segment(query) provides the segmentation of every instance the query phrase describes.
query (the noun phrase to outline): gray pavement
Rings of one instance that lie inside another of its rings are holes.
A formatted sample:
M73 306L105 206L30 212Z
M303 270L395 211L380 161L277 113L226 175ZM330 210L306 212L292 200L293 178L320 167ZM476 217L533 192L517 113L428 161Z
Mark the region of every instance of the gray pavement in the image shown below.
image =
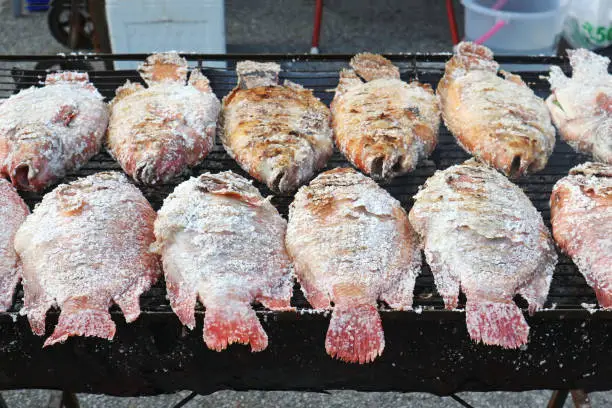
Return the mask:
M380 52L450 51L451 45L443 0L383 0L372 2L365 0L326 0L321 35L321 52L356 52L366 50ZM314 0L226 0L226 25L228 50L232 52L307 52L310 48ZM187 407L237 408L242 407L326 407L376 408L423 407L461 407L455 400L422 393L362 393L351 391L333 391L328 394L296 392L246 392L220 391L208 396L199 396L190 402ZM33 14L14 19L10 13L10 0L0 0L0 53L17 54L46 54L68 51L53 40L48 32L45 14ZM460 393L461 397L476 407L545 407L551 391L531 391L519 393L500 392L490 393ZM177 394L137 398L122 398L99 395L81 394L79 398L83 408L155 408L170 407L190 393L186 391ZM32 408L45 406L49 396L49 390L22 390L2 393L9 407ZM590 394L594 408L612 406L612 392ZM573 406L568 400L565 407Z

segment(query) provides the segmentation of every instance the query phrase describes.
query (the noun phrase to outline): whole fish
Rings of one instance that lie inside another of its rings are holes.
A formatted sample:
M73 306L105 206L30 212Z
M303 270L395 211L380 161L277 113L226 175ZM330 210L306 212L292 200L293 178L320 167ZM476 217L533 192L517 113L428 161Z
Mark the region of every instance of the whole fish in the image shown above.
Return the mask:
M250 181L230 171L217 174L206 173L181 183L164 202L155 224L156 243L154 247L162 258L168 294L172 308L182 322L190 328L195 326L194 309L198 298L206 308L204 323L204 340L210 349L220 351L233 343L250 344L252 351L261 351L267 347L268 338L250 304L256 301L273 310L289 310L293 284L292 272L284 243L286 222L268 200L263 198Z
M0 103L0 176L8 177L19 190L39 191L64 177L67 172L79 168L100 150L108 122L108 108L100 94L89 81L88 73L68 72L47 74L45 86L28 88Z
M383 352L385 342L381 321L377 308L377 300L384 300L392 309L411 309L415 280L421 268L421 255L416 235L409 223L407 215L399 203L371 179L350 168L338 168L320 174L307 186L300 188L290 208L286 242L288 252L294 264L296 274L306 298L315 309L328 309L334 303L333 311L325 343L327 354L347 362L368 363Z
M21 277L22 271L20 262L14 248L14 237L19 227L29 213L28 207L8 181L0 178L0 223L2 227L0 230L0 311L6 311L11 305L15 288Z
M558 181L553 188L550 201L553 235L559 247L571 257L590 286L594 289L600 307L608 309L612 308L612 165L588 162L570 169L569 175Z
M557 259L553 242L541 216L523 191L498 172L484 164L470 160L434 173L415 197L415 202L409 214L410 220L417 233L421 236L426 259L432 271L437 288L448 309L456 308L460 287L467 297L466 320L469 335L476 341L508 348L516 348L528 342L529 327L520 309L512 300L518 292L529 304L529 311L533 312L542 307L546 299Z
M107 150L119 163L125 172L138 182L145 184L165 183L203 160L213 147L217 118L220 108L220 102L211 89L208 79L197 69L192 70L187 83L187 61L174 52L150 55L139 70L148 87L128 82L116 90L116 96L111 103L111 113L107 141Z
M227 152L246 171L254 178L265 183L272 191L284 193L293 191L313 177L315 171L325 166L333 151L333 145L329 109L306 88L286 80L282 86L278 82L279 65L274 63L258 63L250 61L242 61L237 64L238 86L223 99L220 137Z
M438 100L431 87L415 81L408 83L401 81L399 70L390 61L379 55L364 53L355 55L350 63L352 70L342 70L334 99L331 105L332 123L336 145L354 166L376 179L387 179L412 171L420 160L429 156L436 146L440 119Z
M15 249L23 263L24 309L34 333L42 336L45 332L45 314L52 305L61 308L58 324L50 337L45 340L45 347L65 340L71 336L95 336L112 340L115 333L115 326L108 309L114 301L121 308L128 323L136 320L140 314L139 297L159 278L160 268L158 257L148 250L154 239L153 227L155 212L139 190L119 172L101 172L58 187L48 193L20 227L15 238Z

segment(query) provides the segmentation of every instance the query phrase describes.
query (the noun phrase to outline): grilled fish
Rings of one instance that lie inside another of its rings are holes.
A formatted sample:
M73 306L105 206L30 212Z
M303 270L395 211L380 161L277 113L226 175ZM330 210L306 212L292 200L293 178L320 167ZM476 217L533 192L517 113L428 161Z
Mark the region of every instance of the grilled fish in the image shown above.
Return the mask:
M554 238L561 249L567 253L574 261L590 286L594 289L600 307L608 309L612 308L612 166L599 163L585 163L570 170L569 175L558 181L553 188L550 202L551 208L551 220Z
M39 191L64 177L66 172L79 168L100 150L108 122L108 109L102 97L90 82L87 73L65 72L47 75L43 88L32 87L22 91L0 104L0 176L8 177L19 190Z
M415 203L409 214L410 220L416 231L421 236L426 259L432 270L438 291L442 296L448 309L456 308L460 286L467 298L466 311L467 330L473 340L512 349L527 343L529 328L520 310L513 301L513 296L518 293L528 302L530 313L541 308L547 296L557 258L552 240L541 216L521 189L496 171L481 163L471 160L434 173L415 197Z
M568 50L568 54L573 73L571 78L566 77L560 68L556 66L551 67L549 80L552 93L546 101L553 120L563 139L578 152L592 155L594 160L612 165L612 77L608 72L609 58L601 56L584 49Z
M407 215L399 203L371 179L350 168L338 168L323 173L298 191L290 208L286 242L288 252L294 263L296 274L306 298L315 309L328 309L333 301L334 306L325 344L327 353L344 361L364 363L372 361L383 352L385 342L380 318L376 307L378 298L384 301L391 307L397 309L411 309L414 285L421 266L421 255L416 236L408 221Z
M250 304L256 300L272 310L289 310L293 284L292 274L284 243L286 223L269 201L263 198L250 181L228 171L217 174L206 173L181 183L164 202L155 224L156 243L153 248L162 256L168 294L172 308L182 322L190 328L195 326L194 308L198 297L206 308L204 323L204 341L210 349L220 351L233 343L250 344L252 351L261 351L267 347L268 338Z
M504 79L497 75L499 66L493 59L493 53L486 47L467 42L456 45L455 54L446 65L445 74L439 83L437 90L441 103L443 117L447 127L454 135L459 145L478 159L499 170L509 177L518 177L526 173L533 173L544 168L553 150L555 141L555 133L546 105L522 80L519 76L503 71Z
M412 171L420 160L428 156L436 146L440 119L438 100L430 86L414 81L409 84L400 80L399 70L388 60L378 55L363 53L355 56L350 63L352 70L342 70L334 99L331 105L333 131L336 144L349 161L362 171L376 179L387 179Z
M314 97L312 91L286 80L282 86L278 84L279 65L274 63L256 63L249 60L237 63L238 85L223 101L220 137L227 152L246 171L254 178L265 183L272 191L284 193L293 191L312 177L315 171L323 167L331 155L333 150L329 110L321 101Z
M102 172L59 186L44 196L43 200L21 226L15 237L15 248L23 264L24 306L23 312L27 315L34 333L42 336L45 332L45 314L50 307L56 305L62 309L57 326L51 336L45 340L44 347L61 342L72 336L95 336L108 339L114 338L115 327L108 310L112 301L120 306L128 323L136 320L140 313L139 298L157 279L161 272L158 257L148 251L154 239L153 227L155 212L139 190L129 182L123 174L116 172Z
M220 102L211 89L208 79L197 69L192 70L187 84L187 61L174 52L150 55L138 71L149 87L128 82L116 90L116 96L111 103L111 114L107 140L107 150L119 163L125 172L138 182L145 184L154 184L167 182L204 159L213 147L217 118L220 108Z
M11 306L14 290L21 276L21 265L14 248L14 237L19 227L29 213L29 210L27 206L9 182L0 178L0 223L2 227L0 230L0 311L5 311Z

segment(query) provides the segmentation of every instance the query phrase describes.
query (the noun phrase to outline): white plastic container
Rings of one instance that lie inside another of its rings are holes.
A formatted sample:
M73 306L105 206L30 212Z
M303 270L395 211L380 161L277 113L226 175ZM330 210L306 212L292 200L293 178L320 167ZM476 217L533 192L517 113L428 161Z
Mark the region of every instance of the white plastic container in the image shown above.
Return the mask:
M106 0L106 10L111 46L113 53L148 53L174 50L182 52L211 53L226 53L225 35L224 4L222 0ZM134 69L138 66L138 62L120 61L115 63L115 69ZM224 63L206 63L207 66L224 66Z
M555 54L557 44L562 30L565 17L570 0L509 0L505 1L493 0L461 0L465 8L465 40L474 41L482 37L501 21L505 23L501 28L482 43L492 49L496 54L519 55L551 55ZM501 5L500 9L493 9Z

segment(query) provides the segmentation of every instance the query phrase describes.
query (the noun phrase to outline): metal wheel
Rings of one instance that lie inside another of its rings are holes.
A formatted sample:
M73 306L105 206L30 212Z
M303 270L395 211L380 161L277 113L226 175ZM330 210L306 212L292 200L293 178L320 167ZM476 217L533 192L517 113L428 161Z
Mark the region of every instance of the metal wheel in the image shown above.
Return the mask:
M56 0L51 3L47 18L49 30L54 38L62 44L73 49L93 49L93 36L94 26L87 9L86 3L82 0ZM72 12L77 9L77 13ZM76 30L71 29L76 26ZM76 5L71 4L75 1Z

